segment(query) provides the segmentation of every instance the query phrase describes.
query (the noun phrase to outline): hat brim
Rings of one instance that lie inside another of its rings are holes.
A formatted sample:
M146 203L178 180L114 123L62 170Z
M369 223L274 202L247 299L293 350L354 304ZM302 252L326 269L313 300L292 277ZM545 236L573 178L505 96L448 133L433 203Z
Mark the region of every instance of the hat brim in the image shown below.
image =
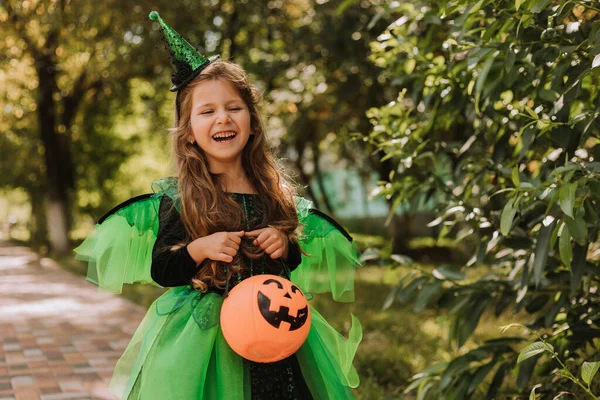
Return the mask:
M171 92L176 92L183 88L184 87L192 80L197 76L207 67L212 63L221 57L219 55L215 55L210 57L209 57L208 61L203 64L200 66L195 70L182 82L178 85L173 85L170 89Z

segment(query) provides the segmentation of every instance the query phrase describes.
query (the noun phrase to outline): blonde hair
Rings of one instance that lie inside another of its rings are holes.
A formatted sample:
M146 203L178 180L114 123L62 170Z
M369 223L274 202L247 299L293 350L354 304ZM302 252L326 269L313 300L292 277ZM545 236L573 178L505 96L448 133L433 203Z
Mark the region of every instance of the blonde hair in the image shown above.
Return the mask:
M219 60L214 62L178 93L177 116L174 127L171 131L174 150L181 207L181 217L187 233L189 241L218 232L229 232L245 230L246 217L242 209L223 188L222 176L210 172L207 158L200 147L189 142L191 134L191 114L193 89L204 81L220 79L231 83L239 93L249 110L251 136L242 152L242 165L249 180L262 202L263 219L258 228L270 226L282 230L294 241L298 220L292 195L295 191L276 161L267 143L261 118L258 109L261 96L257 89L251 84L245 71L239 66L233 63ZM248 267L242 264L243 259L238 256L231 263L227 263L206 259L191 282L194 289L205 292L209 286L224 288L233 273L240 273ZM243 240L239 251L254 259L259 251L251 245L251 240ZM272 273L281 273L281 262L265 255L268 271Z

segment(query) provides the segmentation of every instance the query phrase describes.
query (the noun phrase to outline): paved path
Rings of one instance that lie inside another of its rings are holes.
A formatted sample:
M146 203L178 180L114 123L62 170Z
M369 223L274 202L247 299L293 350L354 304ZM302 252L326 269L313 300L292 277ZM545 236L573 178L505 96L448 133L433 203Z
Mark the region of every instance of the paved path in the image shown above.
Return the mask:
M0 400L115 399L106 388L116 362L145 313L145 309L117 296L98 291L96 286L88 282L84 278L65 271L49 259L40 259L38 255L23 247L16 247L0 242Z

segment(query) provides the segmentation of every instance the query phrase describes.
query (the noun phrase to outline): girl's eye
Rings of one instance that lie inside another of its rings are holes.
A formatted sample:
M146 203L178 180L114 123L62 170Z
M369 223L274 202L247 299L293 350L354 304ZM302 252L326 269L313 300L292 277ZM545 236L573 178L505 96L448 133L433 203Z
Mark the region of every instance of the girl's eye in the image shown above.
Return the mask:
M232 111L238 111L242 109L241 107L233 107L229 109Z
M212 110L205 110L200 113L201 114L203 115L210 114L214 111Z

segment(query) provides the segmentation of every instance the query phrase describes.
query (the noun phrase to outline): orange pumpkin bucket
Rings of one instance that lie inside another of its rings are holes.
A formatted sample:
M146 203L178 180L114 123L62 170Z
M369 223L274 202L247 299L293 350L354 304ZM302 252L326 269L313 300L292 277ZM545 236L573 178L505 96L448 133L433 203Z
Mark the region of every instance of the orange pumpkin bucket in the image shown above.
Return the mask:
M281 360L288 357L297 351L307 338L311 324L311 315L307 300L302 291L294 284L288 280L278 276L266 274L254 276L244 280L230 291L222 306L220 317L221 328L226 341L235 352L246 359L257 362L267 363Z

